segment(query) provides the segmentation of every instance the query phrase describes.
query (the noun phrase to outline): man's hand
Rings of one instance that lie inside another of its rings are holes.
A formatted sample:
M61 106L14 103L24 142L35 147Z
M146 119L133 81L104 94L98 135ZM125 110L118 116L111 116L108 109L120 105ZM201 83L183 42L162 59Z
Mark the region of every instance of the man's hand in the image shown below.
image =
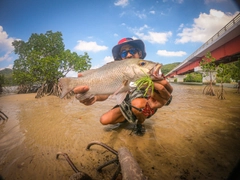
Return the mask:
M75 98L78 99L79 99L80 94L85 93L89 90L89 87L87 86L77 86L77 87L73 89L74 95L75 93ZM83 105L91 105L95 103L97 99L95 95L94 97L85 99L78 102L85 104Z
M80 94L86 93L89 89L89 87L87 86L78 86L74 88L73 91L75 95L75 98L78 99L79 99ZM83 105L91 105L95 103L96 101L96 97L94 96L95 97L85 99L78 102L85 104ZM83 75L80 73L78 73L78 77L82 77Z
M154 81L154 92L148 100L148 102L151 108L160 108L166 104L171 97L171 94L173 90L172 86L168 83L168 81L164 79L165 80L158 81Z

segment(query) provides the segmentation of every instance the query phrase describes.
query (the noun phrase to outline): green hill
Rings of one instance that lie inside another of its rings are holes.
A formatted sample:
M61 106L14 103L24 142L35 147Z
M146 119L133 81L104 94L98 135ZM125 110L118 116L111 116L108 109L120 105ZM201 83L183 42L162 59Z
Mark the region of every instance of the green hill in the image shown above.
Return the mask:
M12 73L13 75L13 70L8 68L4 68L6 69L0 70L0 83L3 87L3 85L6 86L15 85L14 81L13 83Z
M4 75L5 77L13 75L12 74L13 70L8 68L4 68L6 69L0 70L0 74Z
M167 64L163 65L161 69L163 74L165 75L180 64L182 63L180 62L174 62L176 63Z

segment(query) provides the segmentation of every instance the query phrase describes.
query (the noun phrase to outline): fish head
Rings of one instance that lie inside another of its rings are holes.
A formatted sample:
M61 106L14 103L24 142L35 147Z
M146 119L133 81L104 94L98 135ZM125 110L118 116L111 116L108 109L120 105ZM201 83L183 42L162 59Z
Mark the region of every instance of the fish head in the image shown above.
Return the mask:
M135 63L133 63L131 67L132 67L134 74L135 78L140 78L146 76L150 76L152 80L158 80L162 79L162 75L161 70L162 65L158 63L146 60L141 59L137 59L136 61L135 59Z

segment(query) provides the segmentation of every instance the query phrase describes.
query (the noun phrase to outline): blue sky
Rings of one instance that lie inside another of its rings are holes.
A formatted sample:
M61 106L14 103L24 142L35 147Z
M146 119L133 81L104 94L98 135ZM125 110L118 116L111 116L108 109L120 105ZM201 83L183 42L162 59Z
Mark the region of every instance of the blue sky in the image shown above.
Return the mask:
M91 59L92 68L97 68L108 62L113 60L111 52L113 46L123 37L131 37L137 39L142 39L145 43L147 54L146 59L165 64L183 61L231 20L239 12L239 8L234 0L21 0L0 0L0 69L7 67L11 69L17 56L13 52L12 42L17 38L27 42L32 33L46 33L49 29L54 32L59 31L63 34L63 40L65 45L65 49L69 49L73 52L77 52L80 55L87 51ZM72 73L68 76L75 76L77 73Z

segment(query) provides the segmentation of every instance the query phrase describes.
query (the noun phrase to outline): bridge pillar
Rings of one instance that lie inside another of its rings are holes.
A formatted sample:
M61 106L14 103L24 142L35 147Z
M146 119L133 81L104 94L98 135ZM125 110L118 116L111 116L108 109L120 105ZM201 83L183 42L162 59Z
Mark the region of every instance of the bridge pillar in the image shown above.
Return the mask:
M171 77L167 78L168 82L175 82L173 81L177 78L172 77L174 78L169 78Z
M185 79L186 75L177 75L173 77L177 78L177 82L184 82L184 77Z
M202 82L205 83L209 83L210 82L210 78L209 73L207 74L204 72L203 72L201 67L199 66L198 66L194 68L194 72L198 72L202 74ZM215 82L216 82L216 76L217 72L215 71L213 72L212 73L212 81Z
M203 72L202 75L202 82L205 83L209 83L210 82L210 78L209 73L207 76L206 73ZM217 72L212 72L212 82L216 82L216 76Z

